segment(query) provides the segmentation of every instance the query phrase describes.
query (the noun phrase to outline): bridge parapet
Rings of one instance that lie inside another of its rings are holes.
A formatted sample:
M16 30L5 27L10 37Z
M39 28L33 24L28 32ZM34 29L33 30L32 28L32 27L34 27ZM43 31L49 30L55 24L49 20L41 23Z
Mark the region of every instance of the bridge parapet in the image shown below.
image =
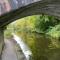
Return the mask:
M11 11L15 10L28 5L36 2L45 2L46 5L46 3L50 3L59 2L60 4L60 0L0 0L0 16L3 14L7 13Z
M0 15L4 14L5 13L9 12L16 9L20 9L19 8L27 5L35 2L42 1L40 0L0 0Z

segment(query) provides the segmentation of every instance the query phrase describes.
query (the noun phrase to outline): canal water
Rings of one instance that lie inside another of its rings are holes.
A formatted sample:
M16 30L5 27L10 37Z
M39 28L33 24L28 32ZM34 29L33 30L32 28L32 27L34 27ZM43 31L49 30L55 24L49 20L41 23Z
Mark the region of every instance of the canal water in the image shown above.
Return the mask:
M32 53L32 60L60 60L60 41L57 39L56 39L44 34L32 33L25 32L16 33L18 34L19 37L20 35L20 39L21 37L23 41L27 44L30 49ZM31 60L31 59L30 58L30 60Z

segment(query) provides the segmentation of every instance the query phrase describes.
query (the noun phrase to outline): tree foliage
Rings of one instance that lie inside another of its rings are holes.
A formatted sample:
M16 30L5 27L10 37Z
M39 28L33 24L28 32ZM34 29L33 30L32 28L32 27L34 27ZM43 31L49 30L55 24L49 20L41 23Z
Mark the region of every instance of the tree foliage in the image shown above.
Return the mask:
M53 16L46 15L40 14L42 15L36 15L25 17L21 19L19 19L16 21L12 23L7 26L7 32L9 32L8 29L10 29L10 31L19 32L23 31L32 32L43 33L48 34L54 37L55 37L59 36L60 38L59 32L60 34L60 30L58 29L60 29L59 24L60 26L60 20L56 18ZM58 32L58 30L59 30L59 31Z

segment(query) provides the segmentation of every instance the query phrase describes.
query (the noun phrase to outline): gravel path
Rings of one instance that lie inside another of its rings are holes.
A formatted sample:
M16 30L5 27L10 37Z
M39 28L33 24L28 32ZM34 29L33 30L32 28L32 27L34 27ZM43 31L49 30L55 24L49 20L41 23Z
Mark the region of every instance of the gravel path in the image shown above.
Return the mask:
M2 60L18 60L17 57L14 47L14 43L10 40L6 40L5 42L5 46L2 54Z

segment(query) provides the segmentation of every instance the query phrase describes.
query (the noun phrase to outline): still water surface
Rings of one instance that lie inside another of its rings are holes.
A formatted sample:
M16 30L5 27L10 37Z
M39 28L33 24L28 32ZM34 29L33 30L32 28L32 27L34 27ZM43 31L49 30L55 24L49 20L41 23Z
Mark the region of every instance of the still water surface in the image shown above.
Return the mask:
M43 34L33 33L24 32L21 32L17 34L23 39L21 40L25 40L24 41L29 47L32 53L32 60L60 60L60 41L56 39L54 39L48 36Z

